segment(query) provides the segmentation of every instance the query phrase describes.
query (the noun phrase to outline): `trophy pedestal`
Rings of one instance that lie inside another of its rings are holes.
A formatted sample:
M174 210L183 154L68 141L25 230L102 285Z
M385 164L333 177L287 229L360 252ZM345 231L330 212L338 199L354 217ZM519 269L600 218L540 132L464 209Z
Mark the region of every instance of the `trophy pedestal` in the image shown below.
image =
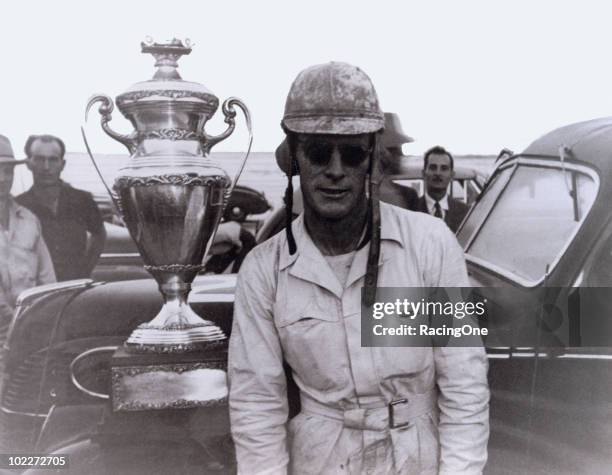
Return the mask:
M227 352L224 348L216 351L196 351L187 353L153 354L145 354L131 353L122 346L114 354L111 361L111 376L112 384L111 399L113 411L136 411L189 408L223 405L227 403L228 390L227 383Z
M200 318L187 303L187 296L192 286L186 282L178 286L181 290L178 295L164 294L167 300L158 314L152 321L139 325L132 333L126 342L126 346L130 352L141 353L180 353L219 349L225 346L227 338L222 330L213 322ZM163 286L164 290L168 292L167 286Z

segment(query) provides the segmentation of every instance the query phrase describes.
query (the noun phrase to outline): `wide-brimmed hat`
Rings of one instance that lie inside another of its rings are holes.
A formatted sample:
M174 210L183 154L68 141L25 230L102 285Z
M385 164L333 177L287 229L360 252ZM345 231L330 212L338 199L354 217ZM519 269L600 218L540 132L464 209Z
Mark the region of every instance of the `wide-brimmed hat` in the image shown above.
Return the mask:
M414 142L414 139L403 132L400 119L396 113L385 112L384 117L385 121L384 130L382 137L383 144L385 148L396 147L401 147L402 144Z
M26 160L16 160L14 156L13 150L10 142L8 138L0 134L0 165L8 164L13 165L23 164Z

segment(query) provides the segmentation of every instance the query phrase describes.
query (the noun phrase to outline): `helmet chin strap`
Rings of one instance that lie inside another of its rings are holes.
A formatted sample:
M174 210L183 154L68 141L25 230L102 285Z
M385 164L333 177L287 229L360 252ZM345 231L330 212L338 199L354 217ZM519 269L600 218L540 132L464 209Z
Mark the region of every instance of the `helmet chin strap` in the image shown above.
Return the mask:
M359 248L364 247L369 240L370 245L366 267L364 290L362 296L362 302L365 307L370 307L375 303L378 278L378 272L380 253L380 232L381 224L380 213L379 190L381 175L378 159L379 151L379 134L374 134L372 140L372 152L370 157L369 182L369 197L367 227L365 235ZM292 175L297 166L295 158L296 142L293 134L288 134L287 138L290 150L291 162L290 169L286 171L288 182L284 197L286 217L286 235L290 254L293 255L297 249L292 230L292 219L293 197Z
M370 307L375 303L378 279L378 272L380 252L380 230L381 226L379 194L379 188L381 177L378 159L378 154L379 138L378 134L374 134L373 139L372 153L370 161L369 205L368 222L368 230L365 240L369 236L370 245L366 267L364 289L362 295L362 304L366 307Z
M292 232L293 210L292 212L293 204L293 192L292 177L297 168L297 162L295 156L297 146L295 138L292 133L288 133L287 137L290 153L290 162L289 169L285 171L287 176L288 182L284 197L285 211L285 227L288 246L290 255L294 255L297 249L294 236Z

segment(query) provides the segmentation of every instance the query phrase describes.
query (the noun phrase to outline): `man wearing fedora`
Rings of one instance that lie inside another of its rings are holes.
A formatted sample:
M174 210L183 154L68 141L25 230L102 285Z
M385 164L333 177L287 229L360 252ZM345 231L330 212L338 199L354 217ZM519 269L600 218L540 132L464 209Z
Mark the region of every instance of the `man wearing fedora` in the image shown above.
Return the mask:
M416 211L418 204L418 193L412 188L399 185L392 180L392 175L399 173L399 165L403 155L401 146L406 143L410 143L415 140L403 132L399 116L395 113L384 112L385 125L382 137L382 143L383 149L380 155L380 165L382 170L381 179L379 187L379 196L382 201L395 205L408 210Z
M42 235L41 226L35 215L15 201L10 194L13 181L15 165L24 162L15 160L10 141L4 136L0 135L0 325L5 325L10 322L17 297L23 291L33 286L56 282L52 261Z

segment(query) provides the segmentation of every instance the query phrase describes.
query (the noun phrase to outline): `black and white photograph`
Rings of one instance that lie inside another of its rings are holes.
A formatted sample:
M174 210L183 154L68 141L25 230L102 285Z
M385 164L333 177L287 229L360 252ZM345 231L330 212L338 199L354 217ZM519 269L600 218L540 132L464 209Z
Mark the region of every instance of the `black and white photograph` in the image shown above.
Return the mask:
M534 0L286 1L25 1L4 3L0 33L0 275L0 474L154 475L416 475L611 474L612 466L612 8L606 2Z

